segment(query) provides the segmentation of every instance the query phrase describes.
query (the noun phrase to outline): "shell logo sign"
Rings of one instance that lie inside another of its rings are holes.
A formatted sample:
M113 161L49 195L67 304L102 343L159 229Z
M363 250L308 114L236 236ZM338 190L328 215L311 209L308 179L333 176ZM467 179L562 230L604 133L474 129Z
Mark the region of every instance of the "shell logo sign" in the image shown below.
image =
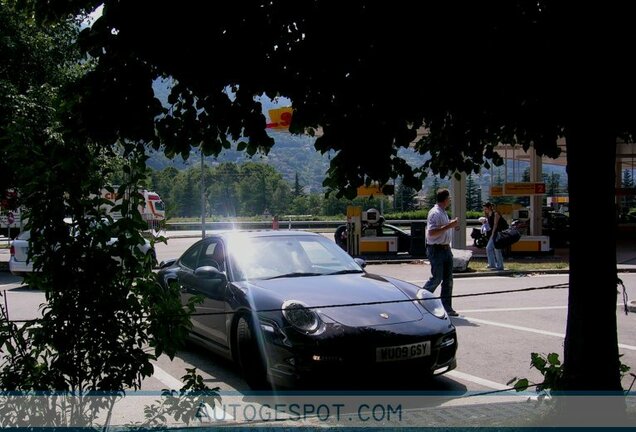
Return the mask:
M380 187L376 182L368 186L361 186L357 188L357 197L370 197L372 196L377 197L381 197L394 194L394 185L390 185L386 184Z
M503 186L499 185L495 185L491 186L490 193L491 196L523 196L542 195L546 193L545 183L540 183L522 182L520 183L505 183Z
M268 111L271 122L266 124L266 128L271 129L284 130L288 130L291 123L293 111L292 107L284 107L280 108L274 109Z

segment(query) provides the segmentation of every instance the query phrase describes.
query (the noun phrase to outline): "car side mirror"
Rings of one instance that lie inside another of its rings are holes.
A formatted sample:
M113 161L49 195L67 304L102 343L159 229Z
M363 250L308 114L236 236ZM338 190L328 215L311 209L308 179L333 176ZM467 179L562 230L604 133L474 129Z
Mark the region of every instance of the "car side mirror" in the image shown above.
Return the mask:
M162 261L159 265L159 268L162 269L173 265L177 260L178 259L175 258L171 259Z
M367 265L366 261L364 259L360 258L354 258L354 260L360 267L364 269Z
M221 280L225 279L225 275L221 272L214 266L203 266L196 269L194 275L202 279Z

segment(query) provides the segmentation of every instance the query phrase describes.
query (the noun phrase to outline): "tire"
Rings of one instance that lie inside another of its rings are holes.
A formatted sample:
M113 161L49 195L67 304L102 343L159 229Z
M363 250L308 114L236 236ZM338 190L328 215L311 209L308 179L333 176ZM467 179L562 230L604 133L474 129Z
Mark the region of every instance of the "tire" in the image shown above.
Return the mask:
M345 233L346 229L346 225L341 225L343 226L339 226L335 232L334 237L336 244L342 248L343 250L347 250L346 235L343 239L343 234Z
M488 238L484 237L480 237L476 239L475 238L474 245L479 248L483 248L486 247L488 240Z
M249 386L254 390L263 390L269 388L267 377L265 362L262 356L254 330L250 320L245 317L241 317L238 322L236 332L238 359L244 378Z

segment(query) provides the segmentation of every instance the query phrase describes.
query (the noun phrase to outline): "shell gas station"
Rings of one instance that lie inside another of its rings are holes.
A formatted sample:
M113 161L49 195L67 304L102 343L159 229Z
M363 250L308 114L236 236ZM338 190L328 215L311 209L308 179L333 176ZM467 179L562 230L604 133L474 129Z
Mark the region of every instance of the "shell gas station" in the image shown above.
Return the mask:
M553 251L549 236L543 234L543 211L546 199L546 185L543 181L543 165L567 166L567 153L564 139L560 139L557 143L561 151L559 157L555 159L537 155L532 146L526 152L519 146L500 144L494 149L504 158L504 183L499 185L491 184L494 176L490 175L491 183L488 197L508 196L517 197L529 197L529 207L523 207L517 204L500 204L497 209L510 223L513 218L525 222L521 239L511 246L511 252L547 254ZM372 209L364 210L359 207L349 207L347 211L347 250L354 255L369 253L397 253L397 238L389 236L362 235L361 230L362 224L380 227L384 220L381 210ZM622 176L624 170L630 170L635 183L634 170L636 166L636 143L616 142L616 173L615 178L617 211L621 212L627 199L636 196L636 187L623 187ZM462 173L459 179L452 177L450 189L451 195L451 207L456 215L466 214L466 174ZM271 121L266 127L286 131L291 121L293 109L289 106L268 111ZM453 231L452 245L454 249L467 249L467 220L460 217L460 228ZM392 195L390 188L371 185L358 188L358 197ZM515 170L517 160L525 162L529 168L530 177L528 182L515 181L522 178L522 170ZM567 196L550 197L546 204L567 209ZM424 237L422 222L411 228L413 241L417 242ZM619 225L620 232L636 233L636 216L633 221ZM425 134L425 129L418 132L418 139ZM424 249L423 243L415 249ZM318 130L316 136L321 135Z

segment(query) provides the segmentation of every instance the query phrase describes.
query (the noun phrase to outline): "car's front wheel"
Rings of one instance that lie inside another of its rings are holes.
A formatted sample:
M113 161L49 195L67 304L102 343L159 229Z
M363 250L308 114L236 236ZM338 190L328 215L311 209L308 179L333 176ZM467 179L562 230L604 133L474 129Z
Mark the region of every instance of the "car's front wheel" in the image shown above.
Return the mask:
M245 380L250 387L255 390L267 389L268 385L266 377L267 375L265 362L258 344L258 340L250 320L245 317L240 317L238 323L236 333L238 358Z

